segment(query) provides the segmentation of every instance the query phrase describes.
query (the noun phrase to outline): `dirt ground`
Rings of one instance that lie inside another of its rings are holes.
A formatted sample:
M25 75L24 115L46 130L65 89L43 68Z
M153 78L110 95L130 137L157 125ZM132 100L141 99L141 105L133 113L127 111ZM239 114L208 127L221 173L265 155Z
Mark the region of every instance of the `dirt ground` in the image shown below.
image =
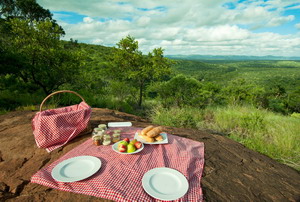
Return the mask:
M193 129L189 129L166 127L168 133L192 139L198 141L204 142L205 146L205 164L203 176L201 183L206 201L300 201L300 173L294 169L273 160L268 157L244 147L244 146L221 135ZM17 111L0 116L0 201L110 201L90 196L60 191L36 184L30 182L31 176L44 166L51 163L87 139L91 137L90 133L83 134L73 140L67 145L50 153L38 148L35 143L31 127L31 120L36 112L29 111ZM131 121L135 127L144 127L150 124L148 121L136 116L107 109L93 109L91 121L92 128L96 126L100 123L107 123L113 121Z

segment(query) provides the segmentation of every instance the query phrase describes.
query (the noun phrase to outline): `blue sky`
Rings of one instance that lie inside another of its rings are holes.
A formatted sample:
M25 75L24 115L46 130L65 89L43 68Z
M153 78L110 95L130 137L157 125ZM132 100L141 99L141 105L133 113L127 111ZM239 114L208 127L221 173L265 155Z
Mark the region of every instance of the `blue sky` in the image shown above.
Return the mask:
M163 47L166 54L181 54L188 55L192 54L211 55L267 55L290 56L300 56L300 0L242 0L231 1L223 0L166 0L162 1L152 0L143 1L137 0L126 1L104 0L89 0L83 1L61 0L37 0L38 3L52 12L54 17L66 32L65 40L72 38L82 42L109 46L113 46L121 39L130 34L138 40L140 49L145 53L157 47Z

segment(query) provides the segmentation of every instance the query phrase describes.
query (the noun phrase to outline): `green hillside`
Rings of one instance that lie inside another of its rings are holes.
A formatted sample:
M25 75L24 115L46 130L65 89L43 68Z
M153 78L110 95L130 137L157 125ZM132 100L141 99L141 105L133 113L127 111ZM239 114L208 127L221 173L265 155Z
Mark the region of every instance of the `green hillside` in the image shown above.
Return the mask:
M263 85L268 86L273 83L279 83L288 89L292 89L300 85L300 61L273 61L275 60L267 61L212 61L204 61L178 60L178 64L173 67L179 73L192 76L196 78L201 79L208 81L212 81L223 84L227 82L238 78L242 78L250 82Z

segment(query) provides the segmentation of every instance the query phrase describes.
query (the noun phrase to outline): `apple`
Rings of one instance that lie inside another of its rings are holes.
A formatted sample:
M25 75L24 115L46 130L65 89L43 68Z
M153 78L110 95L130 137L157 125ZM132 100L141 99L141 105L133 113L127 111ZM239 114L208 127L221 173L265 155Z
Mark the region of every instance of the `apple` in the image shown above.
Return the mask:
M134 140L130 141L130 144L136 145L134 144L138 141L136 139L132 139Z
M127 152L130 153L137 151L136 150L135 146L132 144L128 144L127 148Z
M129 138L126 138L122 141L126 141L128 144L130 142Z
M128 145L128 142L123 140L118 143L121 144L122 144L126 146Z
M126 152L127 150L127 146L123 144L118 144L118 150L121 152Z
M140 149L142 147L142 143L140 141L136 141L134 145L136 148L136 149Z

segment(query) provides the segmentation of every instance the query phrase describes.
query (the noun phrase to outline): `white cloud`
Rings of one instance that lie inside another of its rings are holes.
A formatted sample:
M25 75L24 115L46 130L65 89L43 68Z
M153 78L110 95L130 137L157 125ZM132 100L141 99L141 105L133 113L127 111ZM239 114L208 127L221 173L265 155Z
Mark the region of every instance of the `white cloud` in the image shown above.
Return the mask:
M84 17L83 20L83 22L88 23L92 23L94 20L90 17Z
M275 18L273 18L268 22L267 26L272 26L270 27L277 26L278 26L290 21L292 21L296 18L292 15L288 15L290 16L283 16Z
M65 39L68 40L70 38L77 39L81 42L114 46L120 39L125 37L129 34L135 37L139 42L140 49L146 53L156 47L163 47L165 50L165 54L227 54L266 55L297 55L300 51L300 32L296 34L284 35L269 32L257 33L256 29L280 26L286 23L295 21L295 15L283 15L285 10L299 9L298 0L271 0L266 2L262 0L252 1L245 1L242 3L233 2L234 8L230 9L223 5L229 1L223 0L187 0L183 1L175 0L166 0L162 1L154 0L143 1L137 0L126 0L122 1L116 0L104 0L100 1L96 0L77 1L69 0L38 0L39 4L48 9L58 12L54 16L65 30L66 34ZM73 24L69 24L61 20L67 14L60 14L59 11L65 11L74 12L84 16L81 22ZM300 30L300 22L294 26Z
M92 44L102 44L103 42L103 40L101 39L97 39L99 38L92 40Z
M50 0L52 1L44 0L37 0L37 2L45 8L49 9L52 11L65 11L78 13L91 17L120 17L124 16L124 12L125 14L127 13L134 12L134 8L132 5L128 4L121 4L116 1L105 0L101 1L95 0L77 1L71 0Z
M151 18L146 16L141 16L137 21L137 25L141 26L145 26L148 25L151 20Z
M202 42L209 41L221 41L240 40L249 37L249 32L236 26L222 25L223 26L218 26L206 28L190 29L188 29L185 36L186 36L186 40L191 41L200 41L198 42L204 41Z

